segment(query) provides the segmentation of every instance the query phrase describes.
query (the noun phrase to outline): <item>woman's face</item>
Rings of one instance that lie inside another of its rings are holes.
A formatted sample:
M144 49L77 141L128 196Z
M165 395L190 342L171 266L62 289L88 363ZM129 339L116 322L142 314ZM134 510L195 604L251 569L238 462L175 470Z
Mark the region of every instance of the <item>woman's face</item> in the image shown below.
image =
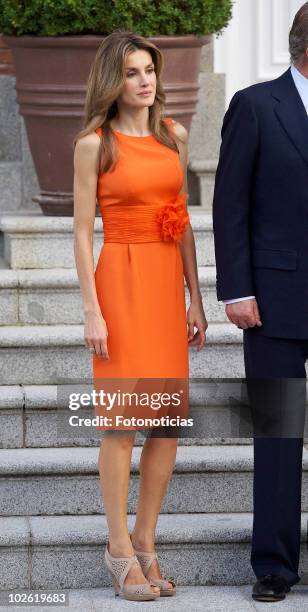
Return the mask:
M156 76L154 66L151 55L147 50L137 50L127 55L125 63L125 82L118 101L122 104L141 108L153 105L156 92Z

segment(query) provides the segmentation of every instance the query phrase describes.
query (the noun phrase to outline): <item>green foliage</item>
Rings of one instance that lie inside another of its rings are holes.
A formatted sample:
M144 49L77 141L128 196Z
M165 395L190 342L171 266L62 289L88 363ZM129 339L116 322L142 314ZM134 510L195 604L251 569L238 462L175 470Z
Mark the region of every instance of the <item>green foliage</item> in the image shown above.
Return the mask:
M93 34L106 35L115 30L130 30L147 37L159 35L178 35L193 34L199 36L209 33L220 32L227 24L231 17L233 0L53 0L1 0L0 7L0 31L8 35L23 35L54 36L70 34Z

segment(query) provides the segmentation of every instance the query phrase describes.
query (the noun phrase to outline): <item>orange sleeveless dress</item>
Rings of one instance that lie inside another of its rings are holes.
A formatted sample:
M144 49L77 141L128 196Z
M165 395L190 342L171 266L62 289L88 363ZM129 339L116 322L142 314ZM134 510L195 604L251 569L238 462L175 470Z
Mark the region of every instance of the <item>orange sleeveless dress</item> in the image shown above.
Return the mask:
M183 185L183 173L178 153L157 141L153 135L139 137L124 134L114 130L119 148L119 159L113 171L99 174L98 178L97 193L103 224L104 240L95 271L95 283L100 308L107 325L109 361L93 353L93 379L112 378L188 378L188 345L183 267L178 240L182 237L189 222L186 206L186 194L180 193ZM172 119L164 119L172 130ZM102 136L101 127L95 131Z

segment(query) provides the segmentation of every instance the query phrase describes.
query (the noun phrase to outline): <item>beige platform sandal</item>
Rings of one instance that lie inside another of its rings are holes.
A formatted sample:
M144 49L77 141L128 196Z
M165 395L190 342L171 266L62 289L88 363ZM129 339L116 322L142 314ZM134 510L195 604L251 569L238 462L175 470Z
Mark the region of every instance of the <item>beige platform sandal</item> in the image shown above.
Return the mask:
M121 596L128 600L135 601L144 601L155 600L160 597L160 592L156 593L152 591L151 586L160 586L148 581L147 583L139 584L124 584L125 579L129 571L134 563L140 563L135 555L128 557L119 558L117 557L113 557L109 552L107 544L105 551L105 563L111 575L115 592L115 596Z
M171 579L155 579L151 577L147 579L154 585L160 587L160 596L167 597L176 595L176 586L175 582ZM149 572L151 564L154 560L158 560L157 554L154 552L146 552L134 550L135 553L140 563L143 572L146 578ZM169 582L173 585L171 589L169 586Z

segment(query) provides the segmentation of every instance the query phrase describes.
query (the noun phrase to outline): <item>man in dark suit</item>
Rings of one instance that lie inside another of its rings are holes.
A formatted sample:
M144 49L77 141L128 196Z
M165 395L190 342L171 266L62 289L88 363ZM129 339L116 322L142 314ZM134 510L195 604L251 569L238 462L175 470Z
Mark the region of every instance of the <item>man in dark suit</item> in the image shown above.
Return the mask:
M302 455L305 406L305 393L289 394L288 382L306 380L305 363L308 356L308 32L308 1L296 14L289 36L291 67L277 79L249 87L236 93L225 116L222 129L222 141L215 185L213 216L217 274L217 298L226 303L226 313L231 322L243 329L246 380L279 381L276 387L264 384L261 411L276 404L276 415L282 415L282 404L289 404L284 413L284 423L279 422L274 436L267 435L266 430L258 437L254 430L254 514L251 562L257 581L253 587L252 598L264 601L276 601L284 598L290 587L300 580L298 573L300 544ZM255 414L254 425L259 421Z

